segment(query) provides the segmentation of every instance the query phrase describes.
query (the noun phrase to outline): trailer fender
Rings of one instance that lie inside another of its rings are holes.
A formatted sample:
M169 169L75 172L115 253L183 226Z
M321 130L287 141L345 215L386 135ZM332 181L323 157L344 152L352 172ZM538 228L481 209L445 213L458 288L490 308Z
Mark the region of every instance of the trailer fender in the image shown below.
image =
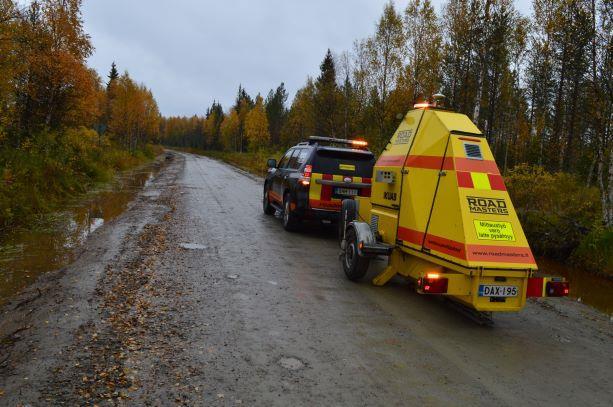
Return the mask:
M367 256L362 252L362 248L365 244L371 246L377 244L376 239L370 227L370 225L364 222L353 221L348 224L347 229L353 228L356 234L358 243L358 254L361 256Z

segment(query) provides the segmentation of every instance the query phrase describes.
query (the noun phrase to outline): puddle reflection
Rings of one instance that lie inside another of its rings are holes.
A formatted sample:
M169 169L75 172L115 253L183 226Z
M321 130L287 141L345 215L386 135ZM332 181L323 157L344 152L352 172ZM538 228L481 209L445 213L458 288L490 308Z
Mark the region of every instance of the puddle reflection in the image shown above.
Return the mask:
M65 211L48 215L34 230L13 230L0 239L0 304L32 282L39 276L45 272L58 269L67 265L75 259L76 251L94 231L123 213L138 191L150 184L162 165L156 161L148 166L121 174L115 181L104 187L68 204Z

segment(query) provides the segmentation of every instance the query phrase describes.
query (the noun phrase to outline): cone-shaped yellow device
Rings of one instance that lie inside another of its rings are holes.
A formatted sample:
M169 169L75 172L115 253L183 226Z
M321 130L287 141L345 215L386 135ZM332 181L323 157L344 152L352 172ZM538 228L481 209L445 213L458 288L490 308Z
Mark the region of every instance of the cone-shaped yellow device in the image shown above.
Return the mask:
M516 311L524 306L532 274L538 268L500 173L486 139L466 115L444 110L425 107L409 111L375 165L371 198L358 198L359 220L369 224L378 241L391 247L388 267L373 282L382 286L396 273L417 280L418 291L425 294L445 294L479 311Z

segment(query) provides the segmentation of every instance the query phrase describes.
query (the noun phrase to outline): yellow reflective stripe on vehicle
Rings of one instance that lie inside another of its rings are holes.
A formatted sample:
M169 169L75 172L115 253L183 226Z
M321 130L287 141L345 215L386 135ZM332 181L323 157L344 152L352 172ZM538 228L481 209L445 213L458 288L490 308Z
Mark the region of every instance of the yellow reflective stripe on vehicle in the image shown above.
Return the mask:
M491 190L491 187L488 176L486 173L480 173L470 172L473 183L475 189L487 190Z
M347 164L339 164L339 168L340 170L351 171L355 171L355 165Z
M309 189L309 199L312 200L320 200L321 195L322 185L316 182L317 180L321 180L323 178L323 174L319 173L312 173L311 176L311 181Z
M316 181L322 181L325 175L321 173L312 173L311 177L311 181L309 189L309 201L326 201L339 202L343 199L332 197L335 187L330 185L326 186ZM344 183L345 178L350 177L353 183L363 183L364 178L355 176L335 175L331 175L333 181L340 183ZM324 188L326 188L326 192L324 195Z

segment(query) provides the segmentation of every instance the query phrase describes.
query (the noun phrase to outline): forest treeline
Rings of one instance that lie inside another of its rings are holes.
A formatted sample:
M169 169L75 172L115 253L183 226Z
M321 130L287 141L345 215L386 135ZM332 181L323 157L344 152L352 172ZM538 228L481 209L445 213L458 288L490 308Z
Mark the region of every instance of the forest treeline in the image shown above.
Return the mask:
M202 116L164 118L161 124L161 138L169 145L235 152L253 151L264 148L276 151L313 135L366 138L377 153L384 147L406 111L416 102L427 100L430 95L440 92L446 95L449 107L468 115L486 135L501 170L505 175L533 247L540 253L565 258L575 252L585 263L597 258L595 269L611 268L613 209L613 161L611 131L613 108L613 3L607 0L533 0L533 15L525 16L518 12L512 0L447 0L438 14L429 0L411 0L405 9L399 11L392 2L386 4L371 36L356 40L352 49L325 54L318 77L309 77L288 106L288 96L283 83L264 98L259 95L253 99L241 85L233 105L225 108L215 101Z
M85 63L94 50L89 36L84 32L81 11L81 0L38 0L25 3L12 0L0 0L0 229L19 223L26 223L32 217L45 212L68 195L82 191L94 182L109 179L114 170L122 169L143 161L148 142L158 142L160 127L160 114L155 100L150 90L134 81L127 72L120 75L114 63L107 78L103 79Z

